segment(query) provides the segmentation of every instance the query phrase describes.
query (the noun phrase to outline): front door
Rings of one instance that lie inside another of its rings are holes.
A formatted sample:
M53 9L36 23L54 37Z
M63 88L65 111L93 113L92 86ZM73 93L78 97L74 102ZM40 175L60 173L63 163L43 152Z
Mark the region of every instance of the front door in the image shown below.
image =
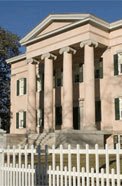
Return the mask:
M73 128L76 130L80 130L80 122L79 111L79 107L73 107Z

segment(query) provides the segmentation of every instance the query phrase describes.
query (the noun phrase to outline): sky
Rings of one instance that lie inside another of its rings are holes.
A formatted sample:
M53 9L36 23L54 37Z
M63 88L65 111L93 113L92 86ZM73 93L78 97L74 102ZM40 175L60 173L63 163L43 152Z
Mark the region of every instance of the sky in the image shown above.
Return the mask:
M33 0L29 1L25 0L18 1L16 0L12 1L10 0L6 1L6 0L2 1L0 0L0 26L20 36L21 39L23 37L29 32L47 16L50 14L63 13L90 13L95 15L109 22L112 22L117 20L122 19L122 0L102 0L104 1L96 0L71 0L61 0L63 1L57 0L54 1L50 0L44 0L46 1L38 0L39 1ZM23 48L20 50L24 50Z

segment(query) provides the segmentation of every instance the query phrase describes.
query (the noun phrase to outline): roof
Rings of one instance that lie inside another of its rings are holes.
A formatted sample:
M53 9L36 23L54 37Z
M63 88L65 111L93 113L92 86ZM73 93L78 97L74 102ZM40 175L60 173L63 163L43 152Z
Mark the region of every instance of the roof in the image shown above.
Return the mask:
M39 40L44 39L47 37L50 37L54 35L65 31L66 30L74 28L80 25L82 25L89 22L94 24L105 30L109 30L116 29L122 27L122 20L117 21L112 23L109 23L91 14L52 14L48 16L38 25L30 32L23 38L20 41L21 45L25 45L30 44ZM46 33L44 33L40 35L41 31L42 31L46 28L53 22L55 22L56 21L62 21L67 22L65 21L70 21L70 24L68 24L62 27L58 28L54 30L52 30ZM26 55L24 54L6 60L7 63L12 63L22 59L26 58Z
M26 54L22 54L8 59L6 61L8 64L11 63L25 59L26 59Z
M23 38L20 41L21 45L25 45L36 41L40 39L44 38L48 36L48 37L59 32L64 31L67 29L71 29L73 27L84 23L89 21L103 28L104 29L108 30L117 29L118 27L122 27L122 20L117 21L112 23L108 23L108 22L95 16L91 14L52 14L48 16L38 25L30 32ZM72 21L72 23L63 27L64 28L60 28L53 31L52 32L41 35L38 37L36 37L38 34L52 22L54 22L55 21Z

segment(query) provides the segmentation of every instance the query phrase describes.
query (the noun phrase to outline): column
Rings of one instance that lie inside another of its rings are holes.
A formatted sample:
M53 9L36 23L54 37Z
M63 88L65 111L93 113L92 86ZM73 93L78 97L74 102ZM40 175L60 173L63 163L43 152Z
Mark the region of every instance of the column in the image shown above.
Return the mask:
M97 47L98 45L98 43L94 41L90 40L88 40L84 42L81 42L80 47L84 47L84 78L85 96L85 123L84 127L88 130L94 130L96 129L95 120L95 86L94 69L94 47Z
M54 129L53 124L53 60L57 59L55 58L57 57L50 53L48 53L43 55L42 55L41 59L44 60L44 130L49 131Z
M28 66L28 88L27 103L27 128L28 132L35 133L36 131L36 64L33 59L29 59L27 60Z
M62 128L65 129L72 129L73 127L73 89L72 72L72 55L76 53L76 52L73 48L67 47L64 48L60 49L60 54L63 54L63 105L62 109L63 115L62 113L63 117L63 119L62 117L63 121Z

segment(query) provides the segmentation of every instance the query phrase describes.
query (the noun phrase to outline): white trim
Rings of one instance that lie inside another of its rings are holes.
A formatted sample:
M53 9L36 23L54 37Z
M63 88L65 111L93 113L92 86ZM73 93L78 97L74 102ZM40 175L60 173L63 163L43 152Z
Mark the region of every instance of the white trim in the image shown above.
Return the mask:
M11 63L21 60L25 58L26 58L26 54L22 54L8 59L6 61L8 64Z

